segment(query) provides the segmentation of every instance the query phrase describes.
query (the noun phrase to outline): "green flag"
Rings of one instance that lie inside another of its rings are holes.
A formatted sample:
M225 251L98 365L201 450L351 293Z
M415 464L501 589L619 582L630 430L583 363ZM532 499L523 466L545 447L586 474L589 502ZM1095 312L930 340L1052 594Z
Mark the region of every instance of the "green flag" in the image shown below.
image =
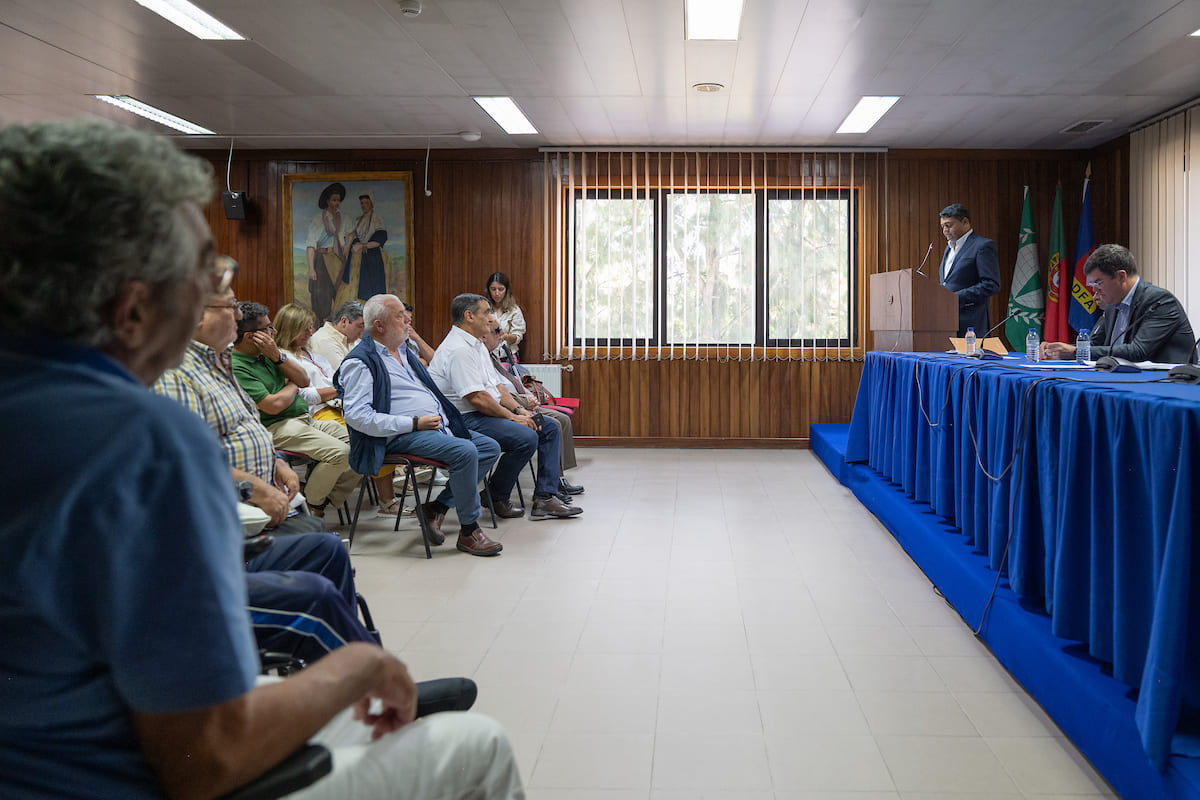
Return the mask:
M1033 225L1027 185L1024 191L1024 201L1017 252L1007 313L1013 315L1005 325L1005 335L1012 350L1022 352L1029 328L1034 327L1041 331L1044 317L1044 297L1040 283L1036 237Z

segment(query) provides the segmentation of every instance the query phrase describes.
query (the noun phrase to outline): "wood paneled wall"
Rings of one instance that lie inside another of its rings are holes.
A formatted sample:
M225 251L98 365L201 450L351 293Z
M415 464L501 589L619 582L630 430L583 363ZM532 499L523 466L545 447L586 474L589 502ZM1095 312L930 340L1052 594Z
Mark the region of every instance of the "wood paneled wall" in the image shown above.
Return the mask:
M234 287L241 299L257 300L275 309L286 302L288 249L282 241L282 175L296 173L410 170L414 179L415 268L408 299L417 309L417 329L435 346L450 326L449 301L461 291L483 292L487 274L499 270L509 275L530 327L521 351L528 356L542 353L544 196L542 156L534 151L444 151L432 153L428 178L432 196L424 197L424 151L249 151L234 154L229 184L249 194L248 220L227 221L217 201L206 212L220 246L243 265ZM756 362L614 360L574 362L574 371L563 375L565 395L582 398L577 434L604 443L695 445L806 445L810 423L849 421L862 367L858 362ZM998 242L1003 290L993 301L993 320L1006 308L1016 250L1023 187L1029 184L1044 280L1054 186L1062 181L1066 240L1073 260L1084 170L1090 160L1096 242L1128 242L1128 141L1124 138L1094 152L893 151L887 155L879 219L864 220L866 273L916 266L931 241L935 265L944 243L937 226L937 211L952 201L969 207L977 230ZM203 153L225 185L225 154Z
M1038 247L1042 286L1046 286L1052 211L1056 188L1061 182L1066 259L1073 269L1086 167L1090 164L1095 243L1129 243L1128 196L1128 137L1088 154L1072 151L893 151L889 153L885 240L881 245L883 260L871 272L917 266L931 241L934 246L930 259L935 274L945 243L938 226L938 210L953 202L960 202L970 210L973 230L997 242L1002 288L992 300L991 316L994 324L1006 316L1018 241L1024 189L1028 185Z

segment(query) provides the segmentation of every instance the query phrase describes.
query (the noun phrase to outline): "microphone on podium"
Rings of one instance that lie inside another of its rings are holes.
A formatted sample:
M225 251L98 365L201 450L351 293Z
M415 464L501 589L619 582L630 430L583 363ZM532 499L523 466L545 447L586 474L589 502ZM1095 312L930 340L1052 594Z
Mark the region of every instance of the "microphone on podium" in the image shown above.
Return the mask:
M1000 356L985 350L982 346L982 342L988 338L993 333L1019 313L1019 310L1014 310L998 323L987 331L979 340L980 344L975 354L969 357L987 360L1000 360Z
M920 265L916 271L916 274L926 276L923 270L925 265L928 260L933 248L933 242L930 242L925 255Z

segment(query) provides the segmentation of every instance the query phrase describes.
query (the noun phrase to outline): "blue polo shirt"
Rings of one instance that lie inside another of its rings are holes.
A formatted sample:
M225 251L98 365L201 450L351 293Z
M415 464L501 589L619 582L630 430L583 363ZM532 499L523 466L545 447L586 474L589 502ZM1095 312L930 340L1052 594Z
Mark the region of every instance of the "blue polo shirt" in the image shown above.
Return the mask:
M6 419L6 458L0 461L0 483L16 503L0 521L0 797L7 798L86 797L157 798L163 795L138 745L130 713L165 713L217 705L243 694L253 686L258 660L246 609L246 584L241 562L241 534L230 475L213 432L195 415L168 399L151 393L118 363L97 351L41 340L0 338L0 418Z

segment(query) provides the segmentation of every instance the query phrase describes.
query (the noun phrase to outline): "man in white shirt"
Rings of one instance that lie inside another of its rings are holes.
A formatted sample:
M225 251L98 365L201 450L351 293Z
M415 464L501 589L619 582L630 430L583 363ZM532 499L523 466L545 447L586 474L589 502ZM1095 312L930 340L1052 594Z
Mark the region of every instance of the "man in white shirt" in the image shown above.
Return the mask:
M330 321L326 321L320 329L313 334L307 347L313 352L324 357L334 370L338 369L342 361L356 341L362 336L364 330L363 313L363 305L356 301L348 301L337 309Z
M461 294L452 301L452 328L435 353L430 365L430 373L441 391L462 415L467 427L498 442L503 452L488 484L497 515L508 517L521 517L524 511L512 505L510 496L522 470L536 450L538 457L537 480L530 515L531 520L574 517L583 512L579 506L565 504L557 495L559 483L560 445L558 426L548 420L543 425L541 419L524 408L514 399L493 367L483 337L497 325L495 315L485 297L474 294Z

